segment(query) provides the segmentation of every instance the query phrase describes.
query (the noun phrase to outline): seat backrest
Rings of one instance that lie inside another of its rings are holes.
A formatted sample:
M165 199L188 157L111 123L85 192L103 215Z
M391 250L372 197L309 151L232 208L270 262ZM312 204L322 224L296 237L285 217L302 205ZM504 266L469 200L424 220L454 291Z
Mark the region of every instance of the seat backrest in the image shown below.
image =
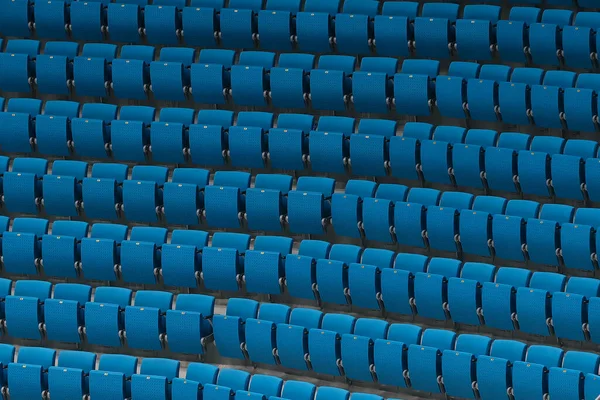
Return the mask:
M21 217L13 219L12 232L21 233L31 233L36 235L41 236L48 233L49 222L45 219L37 218L26 218Z
M249 173L236 171L217 171L214 176L213 185L216 186L223 186L236 187L244 191L250 187L251 181L251 176Z
M535 136L531 143L530 150L538 152L545 152L551 155L556 154L561 154L566 143L566 140L562 138L549 136Z
M77 301L82 305L91 300L92 288L88 285L72 283L59 283L55 285L54 290L53 299Z
M494 265L490 264L474 262L466 262L463 266L461 272L461 277L465 279L469 279L474 280L480 283L489 282L493 282L496 269Z
M434 126L428 123L416 122L408 122L404 127L403 131L402 136L414 138L420 140L430 140L433 136Z
M352 56L340 55L324 55L319 57L318 64L318 70L337 70L342 71L347 74L352 74L356 67L356 58Z
M50 100L45 103L44 112L45 115L64 116L70 118L74 118L79 117L80 109L80 103L71 101L59 100Z
M563 149L563 154L578 156L585 159L588 158L592 158L596 157L598 152L599 146L598 142L590 140L573 139L571 140L567 140Z
M133 293L131 289L115 287L102 286L96 289L94 295L94 302L99 303L105 303L116 304L123 308L132 304Z
M257 174L255 180L254 187L260 189L265 189L278 190L283 194L287 194L292 188L293 183L293 179L291 176L282 174Z
M259 311L258 317L263 320L270 321L276 323L282 323L286 324L289 323L290 313L291 315L291 309L289 306L281 304L264 303L260 306Z
M451 126L438 126L435 130L433 136L433 140L439 141L443 141L448 143L455 144L463 143L465 139L467 132L466 128Z
M425 3L422 8L421 16L431 18L443 18L451 20L449 21L454 21L458 18L459 8L459 4L447 3Z
M430 261L428 267L427 271L428 273L441 275L447 277L458 277L461 269L462 263L458 260L446 258L433 257Z
M92 166L92 178L98 178L113 179L119 183L121 183L127 179L128 171L128 166L124 164L110 163L97 163Z
M40 43L38 40L22 39L13 39L8 41L5 49L5 53L20 54L25 54L30 57L34 57L40 53Z
M331 178L312 177L304 176L299 178L297 183L296 190L298 191L315 192L322 193L326 197L330 197L333 193L335 189L335 180Z
M577 85L578 88L584 88L591 89L597 92L600 92L600 77L596 74L586 73L578 74Z
M532 139L531 135L526 134L522 133L510 132L504 132L500 134L498 141L497 147L502 148L507 148L512 149L517 151L522 150L529 150Z
M539 345L533 345L528 348L526 357L526 361L529 362L541 364L549 368L552 367L561 367L564 353L562 349L555 347L551 346Z
M334 244L331 249L329 256L330 259L335 260L341 261L347 264L358 263L361 259L363 249L359 246L346 244Z
M571 206L560 204L544 204L541 209L540 215L540 219L544 219L554 221L561 223L568 223L572 222L575 214L575 209Z
M393 251L389 250L374 248L368 248L363 251L361 263L369 265L373 265L379 267L380 269L387 268L393 268L396 254Z
M275 53L270 52L258 51L242 51L239 56L238 65L253 66L261 67L266 70L270 70L275 64Z
M159 60L165 62L177 62L181 63L185 66L189 66L194 62L195 56L195 49L191 48L167 47L163 47L160 51Z
M419 272L424 272L427 268L429 260L426 256L418 254L406 253L398 253L396 257L394 267L397 269L406 270L414 273Z
M226 316L237 316L243 319L250 318L257 318L258 314L259 307L259 303L254 300L238 298L230 298L227 303Z
M534 272L531 278L530 282L529 287L539 289L545 290L551 293L556 292L560 292L564 291L566 283L566 276L562 274L557 273L545 272Z
M565 26L570 25L573 23L574 12L572 10L560 9L547 9L543 11L542 18L541 22L546 23L556 24L561 28Z
M101 223L97 223L92 226L90 236L93 238L104 238L113 240L119 243L122 241L127 239L128 230L128 226L124 225L117 224Z
M173 294L169 292L146 290L140 290L136 292L134 300L134 305L137 307L150 307L157 308L164 312L172 308L173 300Z
M148 242L154 243L155 245L160 246L167 242L168 231L166 228L152 227L136 226L132 228L130 238L131 241Z
M512 73L510 81L513 83L521 83L529 85L540 85L543 80L544 70L537 68L527 68L524 67L520 68L515 68Z
M481 71L480 69L479 79L486 80L492 80L498 82L507 82L512 71L511 67L504 65L487 64L482 66Z
M398 125L397 121L381 119L361 119L358 126L358 133L362 134L377 135L382 135L386 137L392 137L396 136Z
M420 344L423 330L420 326L411 324L395 323L391 324L388 330L388 334L387 339L402 342L408 345L413 344Z
M302 326L308 329L315 328L321 328L321 324L324 316L323 312L317 310L299 307L293 309L290 316L290 325Z
M437 189L425 188L413 188L409 191L407 200L408 202L421 204L425 206L438 206L441 196L441 192Z
M112 61L113 59L117 57L117 46L113 44L95 43L87 43L83 45L81 56L86 57L94 57L103 58L108 61Z
M506 359L512 362L525 360L527 349L527 345L521 342L513 340L509 340L497 339L492 344L490 355L494 357L498 357Z
M132 172L131 179L135 181L147 181L156 182L156 184L160 186L167 182L168 178L168 174L169 170L165 167L153 166L139 165L133 166Z
M291 400L299 400L308 399L313 400L317 389L315 385L309 382L292 380L287 380L284 385L282 393L283 398Z
M530 270L521 268L502 267L498 269L496 274L495 281L497 283L511 285L514 287L528 287L531 279L532 273Z
M439 205L442 207L449 207L454 208L458 210L467 210L471 209L474 201L474 197L471 193L457 192L452 192L448 191L443 193L441 197Z
M294 14L300 11L301 5L301 0L267 0L266 9L267 10L289 11L289 12Z
M409 74L426 75L432 79L438 76L440 72L440 62L436 60L427 60L405 59L402 64L401 72L405 74Z
M162 122L167 122L180 123L184 125L184 126L188 126L194 122L195 116L195 110L187 108L168 107L161 109L159 116L159 120Z
M198 249L201 249L208 246L209 238L209 233L205 231L193 230L181 229L177 229L172 232L171 239L171 244L187 245L194 246Z
M526 219L531 218L538 218L540 209L540 205L538 202L529 200L510 200L507 204L505 214L511 216L516 216L521 217Z
M94 353L83 351L74 351L64 350L59 353L58 359L57 366L61 367L70 368L75 368L82 369L85 373L89 373L90 370L94 370L96 366L97 355Z
M236 53L232 50L222 49L203 49L200 51L198 63L201 64L214 64L223 65L224 68L231 68L233 64L234 66Z
M172 359L160 358L143 358L140 368L140 374L149 375L165 376L169 381L178 376L180 367L180 361Z
M545 73L544 78L543 84L549 86L555 86L563 88L570 88L574 87L577 74L573 72L569 71L562 71L550 70Z
M419 2L402 1L402 2L389 1L383 3L382 11L382 15L391 16L404 16L410 19L410 20L414 20L418 15L419 7Z
M116 105L101 103L84 103L82 107L81 118L103 120L106 124L117 118L118 109Z
M28 364L39 365L43 367L43 369L47 369L50 367L55 365L56 357L56 350L47 348L37 347L26 347L24 346L20 348L17 358L18 362L24 364Z
M393 202L401 201L405 201L409 190L408 186L397 184L380 184L377 189L375 197L379 199L384 199L389 200Z
M456 338L456 333L448 330L436 329L430 329L425 330L422 336L421 345L426 346L434 347L443 350L453 350L455 346Z
M204 189L204 187L208 185L210 180L210 171L205 169L195 168L176 168L173 172L172 178L172 182L177 183L181 183L197 185L199 189Z
M361 61L361 71L370 72L380 73L384 73L389 76L393 76L397 72L398 68L398 60L394 58L386 57L364 57Z
M176 299L176 304L175 309L178 310L201 313L203 317L208 318L212 317L214 313L215 299L213 296L198 294L179 294Z
M591 226L597 229L600 225L600 210L595 208L578 208L575 213L574 223L578 224L582 224Z
M38 298L41 302L51 297L52 285L50 282L34 280L20 280L16 282L14 292L14 296L20 296L33 297Z
M315 240L303 240L300 244L298 252L299 256L300 255L311 257L315 259L325 259L329 258L330 251L332 246L330 242Z
M156 50L154 46L136 45L123 45L121 48L120 59L127 59L140 60L149 63L155 60L155 50Z
M235 391L240 390L247 390L249 383L250 379L250 375L248 372L240 370L227 368L221 368L217 380L218 385L228 387Z
M489 354L492 342L492 339L486 336L473 334L462 334L457 336L455 350L470 353L476 355L487 355Z
M326 330L332 331L336 332L340 334L349 333L353 333L356 322L356 318L352 316L346 314L342 314L328 313L323 317L321 329Z
M88 164L84 162L80 161L66 160L57 160L53 162L52 169L52 175L72 176L79 180L83 180L83 178L87 177L88 168Z
M354 118L347 117L333 116L323 116L319 118L317 126L317 130L319 131L340 132L338 133L350 134L354 133L356 121Z
M377 15L379 7L380 2L373 0L345 0L343 4L343 13L348 14L359 14L373 16Z
M149 125L156 119L156 110L154 107L144 106L124 106L120 108L119 119L122 120L139 121Z
M474 201L472 206L472 210L486 212L490 214L504 214L506 209L507 201L504 197L491 196L477 196Z
M46 174L48 169L48 160L36 158L30 158L25 157L21 158L16 158L13 162L12 168L12 172L16 172L36 174L39 178L40 177Z
M387 337L387 333L389 328L388 322L383 320L372 318L359 318L356 322L353 334L369 337L374 340L377 339L383 339Z
M315 55L311 54L297 53L284 53L279 56L278 62L278 66L282 68L299 68L305 71L308 71L315 68Z
M88 235L89 223L82 221L70 221L61 220L55 221L52 225L52 234L56 236L70 236L74 237L78 240L80 240Z
M589 352L577 351L567 351L564 355L562 367L564 368L577 370L581 371L585 374L587 373L598 374L599 369L600 365L600 355Z
M117 354L105 354L100 357L100 360L98 370L123 373L127 377L137 373L138 358L133 356Z
M509 16L509 20L514 21L521 21L530 24L535 23L540 21L542 12L541 9L534 7L512 7Z
M280 236L257 236L254 243L254 250L262 251L266 251L277 252L284 256L290 254L292 254L293 242L292 238Z
M477 145L485 147L492 146L496 146L497 141L499 136L497 131L486 129L470 129L467 133L464 143L469 144Z
M469 4L464 7L463 14L463 19L481 20L485 20L489 21L493 24L496 24L501 18L501 13L502 9L500 6L490 5Z
M229 248L236 249L239 253L243 253L249 248L251 239L250 235L246 234L225 232L217 232L213 235L212 242L212 247Z
M592 297L600 297L600 280L594 278L576 277L570 277L566 285L565 292L570 293L578 294L584 296L588 299Z
M217 378L219 372L219 368L215 365L200 363L190 363L187 369L186 376L187 379L196 381L203 385L210 384L216 384Z
M448 76L454 76L461 77L465 79L474 79L478 77L480 71L481 65L477 63L471 62L455 61L450 63L448 71Z
M377 186L378 185L374 182L362 180L349 180L346 184L345 190L345 194L349 194L358 196L362 198L370 197L374 197Z

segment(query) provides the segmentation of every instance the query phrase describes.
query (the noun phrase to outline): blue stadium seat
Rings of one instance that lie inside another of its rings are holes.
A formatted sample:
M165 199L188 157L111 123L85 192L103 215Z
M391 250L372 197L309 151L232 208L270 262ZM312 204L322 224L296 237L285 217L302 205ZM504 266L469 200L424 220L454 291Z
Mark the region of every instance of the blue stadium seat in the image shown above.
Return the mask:
M107 17L108 23L107 30L111 41L123 43L139 43L141 40L143 16L140 5L133 2L129 3L117 4L108 4L107 11Z
M225 104L228 99L231 86L231 80L230 71L234 63L235 53L233 50L210 49L203 49L200 53L198 62L191 65L190 77L192 88L191 90L193 98L196 102L203 103ZM193 87L198 88L200 85L204 89L194 91ZM199 119L198 123L202 123Z
M212 243L211 247L204 248L203 253L203 257L202 274L205 287L212 290L224 290L233 292L238 290L242 280L243 270L243 256L250 246L250 236L245 234L217 232L213 237Z
M245 333L244 325L248 318L257 318L259 305L255 300L233 298L228 300L226 315L215 315L213 320L214 337L220 356L241 359L246 358Z
M41 264L41 238L48 233L48 220L32 218L14 218L11 232L5 231L2 236L2 248L3 266L5 271L12 274L16 274L37 275Z
M309 359L308 336L310 329L319 329L324 315L321 311L305 308L298 308L293 309L289 318L289 325L281 324L277 324L277 353L279 360L283 366L300 370L309 370Z
M157 351L162 349L166 332L166 314L167 310L171 309L173 301L173 294L166 292L143 290L136 291L135 306L127 306L125 309L125 327L127 334L127 343L130 348L153 350Z
M295 34L295 19L296 15L301 9L301 4L300 0L270 0L266 2L266 9L258 11L258 31L260 38L260 47L269 50L291 50L296 41Z
M449 57L451 52L452 44L455 40L455 31L451 29L451 25L456 19L458 13L457 9L454 16L444 15L444 12L438 13L433 10L436 4L430 4L429 10L423 9L420 17L415 18L414 25L414 31L416 54L420 57L424 58L445 59Z
M460 277L461 262L457 260L446 259L442 258L431 258L426 272L416 272L414 281L415 301L418 314L426 318L442 320L447 319L448 299L448 292L447 281L452 277Z
M484 313L485 324L492 327L507 330L513 330L515 327L516 317L516 294L519 287L528 288L532 273L528 270L517 268L502 267L498 269L494 282L487 282L483 283L482 292L482 306Z
M195 58L195 50L191 48L170 48L166 47L161 49L159 59L150 63L150 77L152 84L150 88L152 91L155 99L159 100L180 101L185 101L191 85L190 71L190 67Z
M513 363L513 389L515 398L527 398L541 396L547 392L547 378L548 368L557 367L561 366L563 355L563 350L558 348L540 345L533 345L529 347L525 361L517 361Z
M423 334L422 339L420 344L410 344L408 350L408 358L411 387L417 390L437 393L441 392L440 384L442 373L442 352L445 350L454 350L456 339L456 334L450 331L433 329L427 329Z
M8 388L13 394L11 396L15 399L21 399L36 398L47 392L48 388L47 374L47 370L55 364L56 356L56 350L37 347L24 348L20 351L16 362L8 365L8 373L9 377Z
M185 163L189 149L189 138L187 134L189 125L193 124L195 117L195 112L193 109L181 108L164 108L160 111L159 120L151 123L150 138L153 161L160 163Z
M343 13L336 14L335 33L335 42L337 51L346 54L352 54L369 55L371 52L371 48L373 37L373 27L370 18L377 14L378 3L374 1L363 2L359 7L354 7L348 2L344 2Z
M496 148L488 147L485 153L486 179L488 185L490 189L499 191L516 192L518 179L517 160L517 152L530 149L531 136L518 133L502 133L499 138Z
M593 61L593 56L597 51L597 46L594 45L594 37L599 25L597 15L592 12L578 12L574 20L574 26L566 25L562 27L563 55L566 65L576 68L583 68L588 69L592 67Z
M146 161L149 156L151 148L151 135L150 128L153 124L156 116L155 109L151 107L139 106L122 106L120 112L120 119L111 121L110 142L111 140L110 149L114 159L142 162ZM157 140L158 153L160 154L159 140ZM161 126L157 126L156 131L161 131ZM175 153L174 158L179 154Z
M47 42L44 50L44 54L38 56L36 60L36 82L39 93L69 95L72 87L73 75L73 71L72 64L79 51L79 44L68 42Z
M276 342L277 328L278 324L288 324L291 310L289 306L278 304L262 304L259 309L258 318L248 318L245 325L246 343L249 358L255 363L269 364L274 365L278 363L277 356L277 346Z
M543 85L533 85L531 89L531 100L533 117L536 125L546 128L551 128L562 129L565 116L563 93L565 89L575 87L576 74L568 71L548 71L544 76Z
M529 31L530 49L532 62L538 65L551 65L556 66L560 65L563 53L562 32L563 26L572 24L573 12L566 10L544 10L540 23L534 23L529 26Z
M464 128L445 126L439 126L434 130L433 140L423 140L421 143L421 163L424 180L439 183L452 184L452 154L451 147L454 143L458 144L463 143L467 132Z
M497 140L498 136L497 132L492 130L474 129L468 131L463 144L455 143L452 149L452 172L457 186L462 186L478 188L485 186L485 147L494 146Z
M542 84L543 75L545 71L537 68L515 68L512 74L509 82L500 82L498 92L501 115L503 121L513 124L528 125L532 122L531 86Z
M528 287L517 288L517 295L516 299L517 307L517 314L519 322L519 327L521 331L545 336L549 336L549 327L552 310L551 305L551 293L564 291L566 279L564 275L553 273L536 272L532 276Z
M564 108L565 116L568 128L572 130L588 132L592 132L596 131L596 127L598 116L597 102L596 98L597 92L600 88L597 79L589 74L579 74L575 88L568 87L564 91Z
M324 302L329 303L344 305L349 302L348 271L349 266L345 261L332 259L328 260L324 259L320 259L316 261L316 278L319 288L320 300Z
M251 175L245 172L229 171L219 171L214 175L213 184L205 187L205 211L204 216L208 225L218 227L239 227L243 218L243 214L245 210L245 195L248 188L250 187Z
M354 317L348 315L329 313L323 318L321 328L313 328L309 330L309 346L310 360L313 371L330 375L340 376L342 363L341 356L341 335L353 333L356 321Z
M78 96L106 97L110 88L111 74L111 63L117 56L117 49L116 45L110 44L88 43L84 45L80 56L74 58L73 71L75 91Z
M350 98L351 88L351 83L350 76L354 71L356 62L355 57L335 55L326 55L319 58L318 68L312 70L310 75L311 91L310 97L312 108L319 110L344 111ZM303 14L299 12L298 19Z
M393 184L380 184L374 197L368 197L363 200L363 212L362 227L366 237L370 240L374 240L389 243L393 241L394 221L394 211L396 206L396 202L401 202L406 200L408 189L406 186Z
M274 65L275 61L275 53L267 52L262 52L247 51L240 53L238 64L231 66L231 93L234 101L237 105L248 106L265 106L267 103L267 95L269 91L269 81L266 76Z
M498 90L500 82L508 82L511 71L511 68L504 65L492 65L483 65L477 78L472 78L467 80L467 87L468 109L470 118L477 120L482 120L495 122L499 116L499 99Z
M88 164L80 161L58 160L53 163L52 170L52 175L45 175L42 182L44 196L42 204L46 213L50 215L70 216L74 217L79 215L82 201L82 180L87 177L88 168Z
M52 286L50 282L31 280L20 280L15 285L14 293L5 297L5 318L7 329L7 334L13 338L30 339L40 340L44 331L44 302L51 297Z
M33 18L33 4L27 0L23 2L7 2L3 5L5 10L0 18L0 25L2 25L2 31L3 36L24 37L26 38L30 36L34 27Z
M156 283L159 273L160 263L160 250L162 245L167 242L168 231L164 228L137 226L132 228L129 240L121 242L120 267L119 271L123 280L130 283L148 284L152 284Z
M0 130L0 144L6 152L30 153L35 143L35 133L33 119L39 114L41 114L41 101L36 99L10 99L8 102L7 111L0 114L0 121L2 124Z
M312 300L318 299L318 293L316 281L316 260L329 258L331 243L315 240L305 240L301 242L297 257L286 257L285 264L285 272L287 289L292 297L302 298Z
M270 397L275 397L280 396L283 388L283 381L281 378L273 376L260 374L254 374L250 382L249 389L250 392L261 393L269 398Z
M89 285L60 283L54 286L53 299L47 299L44 303L44 327L47 340L74 343L81 343L83 335L84 323L84 312L82 308L85 304L91 300L92 289Z
M85 331L87 342L91 344L98 345L116 347L120 347L125 334L124 329L125 308L132 304L132 291L129 289L113 287L100 287L95 290L94 302L89 302L85 304Z
M101 42L104 38L104 34L107 30L107 8L103 2L76 2L70 5L70 14L71 18L70 23L71 37L78 41Z
M397 202L395 207L394 216L395 235L397 243L414 247L426 247L426 209L430 206L438 206L441 194L438 190L425 188L414 188L409 191L406 202Z
M116 273L119 268L120 258L120 246L123 241L127 239L128 227L123 225L97 223L92 226L90 238L85 237L81 239L81 266L85 279L94 279L108 281L112 281L116 280Z
M234 112L221 110L200 110L197 116L197 123L189 126L188 134L190 145L191 161L195 164L216 166L225 164L227 153L227 146L225 130L230 128L233 124Z
M177 229L172 232L171 240L169 244L163 244L161 251L161 274L163 281L166 285L172 286L194 288L196 287L200 278L201 268L201 256L200 252L203 248L208 246L209 235L206 231L188 230L183 230Z
M45 275L50 276L68 278L77 278L80 270L80 244L82 239L88 235L88 223L80 221L54 221L52 228L52 235L45 235L42 239L41 248L43 256L42 263Z
M98 370L94 370L90 371L89 382L89 390L90 396L101 396L109 398L117 398L121 396L126 397L131 396L131 391L130 384L126 384L126 380L130 381L133 375L137 373L138 361L137 357L115 354L105 354L100 357Z
M123 98L143 100L147 98L150 83L149 64L154 61L155 52L155 48L150 46L130 45L124 45L121 49L120 58L113 60L112 68L112 89L116 97Z
M495 32L495 26L500 19L501 7L497 6L467 5L464 9L462 18L456 20L455 25L456 44L455 45L460 58L470 60L489 60L493 57L496 43Z
M35 77L35 60L40 51L40 44L38 40L18 39L9 40L2 54L0 52L0 67L4 72L0 78L0 89L7 92L18 92L27 93L31 92ZM6 26L10 26L10 21ZM23 6L27 7L24 2Z
M525 357L527 346L521 342L510 340L500 340L493 341L489 355L478 355L476 365L477 387L481 396L495 398L493 397L503 398L508 392L512 390L513 377L511 373L512 362L523 361Z
M373 380L373 372L375 368L374 359L374 342L378 339L385 339L387 336L389 325L386 321L375 319L365 318L361 318L356 321L353 333L347 333L342 335L342 341L341 345L343 366L345 375L349 379L369 382Z
M292 188L292 177L288 175L270 174L257 174L255 181L254 188L248 188L246 195L246 213L245 217L249 228L253 230L272 231L282 231L287 211L287 197L289 192Z
M162 194L162 188L165 182L167 182L168 169L164 167L137 165L133 167L130 180L123 180L123 204L122 208L127 219L132 221L149 222L154 222L158 221L163 203Z
M361 62L361 69L353 74L352 81L353 79L352 99L355 109L360 112L387 113L393 96L392 78L396 72L398 64L397 60L390 58L386 58L364 57ZM346 15L342 13L340 16Z
M241 112L238 114L237 125L230 127L228 136L229 146L228 156L230 157L231 163L234 167L255 168L264 168L268 156L267 147L267 139L266 134L272 126L274 121L273 114L269 113L255 112Z
M435 96L435 90L432 81L439 73L440 66L439 61L433 60L412 60L406 59L402 65L401 72L394 75L394 102L397 112L401 114L419 116L426 116L430 115Z
M476 371L476 361L479 356L485 356L489 354L491 344L492 340L485 336L469 334L463 334L458 336L455 349L447 349L443 351L442 362L442 373L444 377L444 387L447 394L453 396L459 396L465 398L475 398L475 382L477 382Z
M304 4L304 12L299 12L296 17L296 27L298 47L301 51L315 53L327 53L331 51L333 42L334 34L333 17L339 10L340 6L340 2L336 0L325 2L311 0Z
M318 234L323 232L331 214L330 198L333 194L335 185L335 180L328 178L306 177L299 178L296 186L296 190L290 191L288 195L288 216L287 220L291 231L297 233Z
M315 68L315 56L311 54L297 54L287 53L280 55L277 67L270 69L270 77L271 101L274 106L285 108L304 108L309 95L309 81L308 72ZM260 16L276 16L285 18L289 13L277 11L271 13L266 10L261 12ZM284 126L278 126L281 128L287 128Z
M185 168L176 168L173 172L171 182L165 182L163 189L163 200L164 206L162 211L169 223L181 225L197 225L203 209L204 209L204 189L209 184L210 172L204 169Z
M474 199L471 194L463 193L459 193L445 192L440 199L439 206L428 206L426 223L427 237L431 248L454 252L458 252L457 244L459 240L459 217L460 213L471 209Z
M53 1L49 0L47 1L39 2L36 8L34 7L35 30L38 37L48 39L68 39L68 26L70 21L68 19L69 14L67 10L68 4L67 2L59 1Z
M483 312L482 303L482 287L485 282L494 282L495 267L490 264L466 262L463 267L459 277L450 277L448 280L448 305L451 317L454 322L475 325L481 324Z
M595 240L595 231L598 225L594 213L586 213L583 208L577 211L572 223L563 223L561 226L561 253L564 263L567 268L575 268L585 270L593 270L594 267L596 247Z
M386 339L375 339L374 355L375 369L379 383L389 385L400 387L406 387L408 375L407 356L408 345L420 343L421 333L421 328L414 325L404 324L392 324L389 328Z
M391 175L398 178L408 179L416 181L420 180L420 169L421 171L420 161L421 151L420 153L421 140L427 140L431 139L433 132L433 125L425 123L407 123L404 128L403 136L395 136L390 138L389 149Z
M246 288L249 292L277 295L282 292L284 281L284 262L285 258L292 255L292 240L287 238L274 236L265 236L256 238L254 249L245 253L244 267Z
M116 105L95 103L85 103L82 108L81 118L73 118L71 122L71 128L73 139L72 145L74 149L75 154L83 157L106 158L110 148L111 136L111 124L117 117L117 109Z
M554 292L552 299L552 318L554 330L556 336L562 338L574 340L585 340L585 332L589 329L587 325L588 315L588 300L593 297L597 297L600 291L600 287L597 281L593 279L576 277L571 277L568 281L564 292Z
M144 32L146 39L150 44L168 45L175 45L179 44L182 28L181 10L186 2L175 3L177 2L158 2L144 7Z
M83 397L88 391L88 376L91 370L95 370L97 355L94 353L79 351L70 351L66 350L61 352L58 357L57 366L50 366L48 369L48 390L63 398L76 398Z
M183 7L182 14L182 23L183 31L181 32L185 44L189 46L208 47L208 48L216 46L219 33L219 29L217 13L224 7L224 2L218 0L212 3L192 2L189 7Z
M363 219L362 210L365 199L375 195L376 183L358 180L351 180L346 183L345 193L334 193L332 197L332 223L336 231L339 235L361 238Z
M539 207L539 203L531 201L523 201L518 200L508 202L504 215L497 214L493 217L492 224L492 232L494 251L497 257L509 260L524 260L526 256L526 223L529 218L538 218Z
M122 197L122 183L127 179L128 173L128 167L123 164L104 164L99 163L93 165L91 176L83 179L82 191L84 204L83 205L85 214L88 218L116 220L123 200Z
M374 19L374 39L373 43L378 55L390 57L399 56L405 57L409 55L411 46L414 41L413 33L411 23L415 18L417 14L418 4L413 2L407 2L406 6L400 3L384 3L382 9L382 15L376 15Z
M220 37L221 43L225 48L248 49L254 48L257 37L258 13L262 7L262 0L235 0L229 2L229 7L221 9L220 22Z
M210 322L214 313L214 305L215 299L211 296L192 294L181 294L177 296L175 309L166 311L166 341L170 350L178 353L197 354L204 354L205 350L206 338L212 335L212 326ZM193 329L188 328L193 325Z
M290 398L301 400L314 400L317 387L313 384L308 382L302 381L288 380L284 386L284 388L282 392L282 396L286 396L283 398Z
M71 127L73 118L79 117L80 109L80 104L76 102L66 101L51 101L46 102L44 110L44 115L36 115L36 122L35 143L37 149L41 154L59 156L69 156L71 153L73 140Z
M447 76L436 79L436 105L441 114L448 117L461 118L466 118L465 112L467 105L467 93L466 91L467 79L477 79L481 67L478 63L456 61L451 63L448 69Z

